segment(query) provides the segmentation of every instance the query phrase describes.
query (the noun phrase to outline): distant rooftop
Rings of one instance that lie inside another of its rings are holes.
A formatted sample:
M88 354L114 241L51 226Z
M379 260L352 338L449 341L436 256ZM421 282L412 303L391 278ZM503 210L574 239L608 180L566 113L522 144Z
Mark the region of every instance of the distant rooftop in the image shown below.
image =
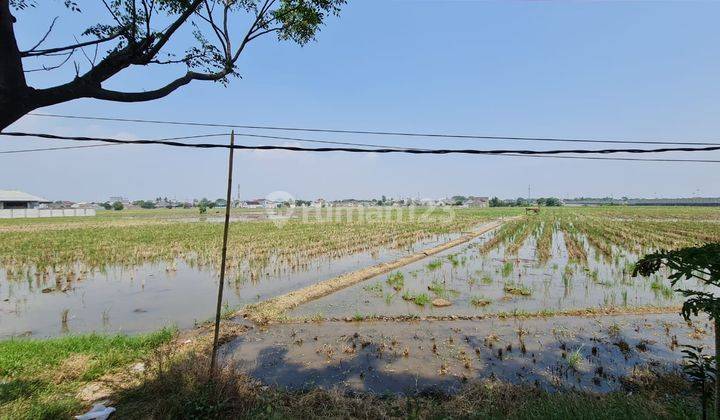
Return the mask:
M0 190L0 202L50 202L47 199L29 194L21 191L13 190Z

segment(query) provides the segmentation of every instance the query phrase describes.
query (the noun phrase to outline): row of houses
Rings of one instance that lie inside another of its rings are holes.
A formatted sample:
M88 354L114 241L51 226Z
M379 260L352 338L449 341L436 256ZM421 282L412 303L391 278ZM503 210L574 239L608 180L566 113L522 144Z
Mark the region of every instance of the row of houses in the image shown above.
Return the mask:
M319 198L313 201L297 200L289 201L283 201L264 199L259 199L243 201L236 201L233 206L243 208L257 208L302 207L320 208L325 207L364 207L387 206L397 207L410 206L450 206L473 207L481 208L484 207L489 207L489 197L482 197L471 196L467 197L463 197L461 201L456 198L432 199L415 199L411 198L403 199L383 199L379 200L375 199L370 200L352 199L348 199L328 201L322 198Z
M318 198L312 201L298 200L285 201L262 199L234 201L232 206L240 208L261 208L266 209L282 207L308 207L312 208L335 207L363 207L386 206L400 207L405 206L452 206L475 207L488 207L489 203L488 197L469 196L438 199L417 199L413 198L399 199L389 199L385 198L368 200L358 199L349 199L329 201L322 198ZM21 212L21 210L93 210L102 209L104 203L57 201L51 201L44 198L20 191L12 190L0 190L0 211L4 211L0 216L7 217L37 217L35 216L19 216L40 214L36 212ZM154 200L132 202L127 198L119 196L110 197L109 203L121 202L124 208L134 208L138 207L157 208L197 207L204 203L210 203L217 206L225 206L224 199L221 203L204 200L180 201L160 197ZM90 212L78 212L79 215L86 215ZM59 213L54 214L65 214L72 215L72 212Z

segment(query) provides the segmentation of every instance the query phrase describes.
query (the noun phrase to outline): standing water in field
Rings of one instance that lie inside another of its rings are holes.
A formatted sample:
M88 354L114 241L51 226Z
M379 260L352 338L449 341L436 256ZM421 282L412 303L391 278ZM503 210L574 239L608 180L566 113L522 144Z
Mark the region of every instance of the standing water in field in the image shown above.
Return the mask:
M471 316L492 313L521 314L527 312L543 312L548 313L593 308L655 306L673 306L681 303L681 297L673 292L668 281L658 275L651 278L631 277L635 255L615 248L608 255L603 255L589 244L586 237L553 229L543 235L518 235L503 239L500 232L491 233L427 259L408 265L397 271L379 276L296 308L288 315L296 317L362 318L376 316L443 316L450 315Z
M152 331L167 326L190 328L196 323L210 320L214 313L217 293L218 272L209 268L200 268L181 261L172 263L146 264L134 268L112 267L102 270L83 270L79 268L55 274L45 275L39 272L27 271L22 277L0 269L0 338L19 336L48 337L67 333L110 332L134 333ZM336 258L316 258L300 269L286 269L274 263L252 280L246 276L231 276L227 282L224 295L224 304L228 311L239 306L276 296L336 275L378 263L396 259L403 255L456 238L457 234L447 234L420 241L410 246L399 248L385 247L372 251L356 253Z

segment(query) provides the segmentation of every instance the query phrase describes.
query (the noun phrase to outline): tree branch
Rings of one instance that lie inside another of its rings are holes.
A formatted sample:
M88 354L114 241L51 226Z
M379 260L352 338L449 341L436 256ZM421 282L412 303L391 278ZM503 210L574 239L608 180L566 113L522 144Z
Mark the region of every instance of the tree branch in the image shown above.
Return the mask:
M27 51L33 51L37 49L47 38L52 31L56 22L58 18L57 15L52 21L50 26L49 28L43 37L29 50Z
M61 67L68 62L74 53L75 50L71 50L71 51L65 54L66 56L64 60L58 64L57 65L49 66L49 67L44 65L43 64L41 68L32 69L28 70L24 70L25 73L28 73L40 71L51 71L57 69Z
M283 27L274 27L258 32L257 32L250 37L248 39L248 43L249 42L260 36L273 32L279 31L283 29Z
M50 55L50 54L64 51L73 50L87 46L96 45L113 40L120 36L123 31L119 31L112 35L107 37L74 44L61 47L53 48L42 50L38 50L30 49L32 50L22 51L20 54L22 58L28 57Z
M189 71L183 76L172 81L159 89L142 92L122 92L104 89L102 88L96 89L88 96L97 99L107 100L119 102L139 102L155 100L165 97L177 89L195 80L216 81L226 77L228 73L227 69L219 72L210 74L193 72Z
M157 42L144 56L145 61L153 59L169 40L173 35L198 8L204 0L193 0L193 3L174 21Z

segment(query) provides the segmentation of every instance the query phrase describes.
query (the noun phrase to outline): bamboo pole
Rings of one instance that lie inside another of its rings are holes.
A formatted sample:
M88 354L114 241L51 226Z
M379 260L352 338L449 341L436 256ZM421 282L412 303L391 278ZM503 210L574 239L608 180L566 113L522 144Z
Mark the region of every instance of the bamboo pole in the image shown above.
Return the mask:
M214 375L216 368L219 337L223 291L225 279L227 247L231 203L232 181L234 150L234 129L230 136L230 144L228 169L227 186L226 206L223 237L223 243L221 257L220 279L218 288L218 292L215 321L213 346L212 351L210 370L211 375Z

